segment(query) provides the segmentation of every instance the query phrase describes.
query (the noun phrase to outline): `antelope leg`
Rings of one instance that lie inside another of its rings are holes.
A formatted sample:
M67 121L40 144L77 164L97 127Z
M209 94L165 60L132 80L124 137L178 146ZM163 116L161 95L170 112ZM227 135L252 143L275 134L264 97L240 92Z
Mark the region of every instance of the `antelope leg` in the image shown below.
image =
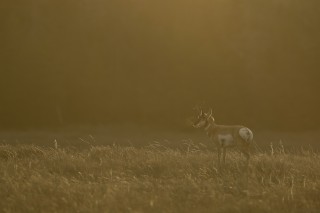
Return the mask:
M225 164L226 154L226 147L223 147L223 164Z
M221 151L221 147L219 146L217 147L218 155L218 166L220 169L220 165Z

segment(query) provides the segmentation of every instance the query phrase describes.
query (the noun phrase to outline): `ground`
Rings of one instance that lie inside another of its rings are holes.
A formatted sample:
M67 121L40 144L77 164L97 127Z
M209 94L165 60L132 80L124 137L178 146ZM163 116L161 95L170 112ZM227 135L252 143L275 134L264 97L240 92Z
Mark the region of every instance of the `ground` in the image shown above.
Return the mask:
M244 157L235 151L230 151L227 155L227 163L221 170L217 166L215 150L201 143L203 139L190 139L175 141L166 140L160 141L150 141L145 144L119 144L115 141L103 144L95 139L94 135L82 136L78 141L78 147L75 142L68 144L63 144L62 139L42 144L35 139L34 143L20 139L27 136L20 133L19 141L11 144L8 136L2 135L6 140L0 147L0 212L318 212L320 208L320 153L310 146L305 148L286 149L285 145L277 143L253 154L248 168L246 168ZM50 133L41 133L45 136L51 137Z

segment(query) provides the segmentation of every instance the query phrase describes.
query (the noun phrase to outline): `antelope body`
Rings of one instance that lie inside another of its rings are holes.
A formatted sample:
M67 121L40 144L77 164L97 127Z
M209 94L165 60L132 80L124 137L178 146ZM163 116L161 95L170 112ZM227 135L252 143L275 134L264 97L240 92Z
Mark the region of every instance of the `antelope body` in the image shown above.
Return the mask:
M248 128L244 126L238 125L220 125L216 124L213 116L212 115L212 109L209 113L205 113L201 110L196 120L193 125L196 128L203 128L207 134L213 142L217 148L218 154L218 164L220 168L221 156L221 150L222 152L223 162L225 165L226 151L228 147L236 147L243 153L247 160L247 164L249 163L250 155L249 150L253 142L253 135L252 131Z

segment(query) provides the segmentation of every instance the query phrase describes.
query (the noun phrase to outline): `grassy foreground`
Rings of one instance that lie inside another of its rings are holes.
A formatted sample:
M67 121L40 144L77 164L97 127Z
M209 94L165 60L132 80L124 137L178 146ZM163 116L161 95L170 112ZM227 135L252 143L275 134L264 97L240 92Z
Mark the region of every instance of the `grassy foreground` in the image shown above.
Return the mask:
M215 161L216 157L215 153L192 146L185 149L163 147L160 143L141 148L113 146L93 146L85 149L40 147L31 145L19 145L15 146L5 145L0 145L0 212L318 212L320 208L320 154L309 152L302 152L298 154L290 154L275 150L275 154L261 153L253 156L247 172L245 168L244 158L235 152L228 153L226 167L221 171L217 171Z

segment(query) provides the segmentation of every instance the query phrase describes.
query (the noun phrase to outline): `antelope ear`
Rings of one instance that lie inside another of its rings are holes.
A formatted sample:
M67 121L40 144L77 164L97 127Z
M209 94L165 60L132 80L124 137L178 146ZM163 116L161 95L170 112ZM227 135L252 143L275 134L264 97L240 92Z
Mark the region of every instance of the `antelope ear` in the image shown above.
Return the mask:
M200 116L204 115L203 114L202 108L200 111Z
M211 117L212 115L212 107L208 113L207 112L207 117Z

